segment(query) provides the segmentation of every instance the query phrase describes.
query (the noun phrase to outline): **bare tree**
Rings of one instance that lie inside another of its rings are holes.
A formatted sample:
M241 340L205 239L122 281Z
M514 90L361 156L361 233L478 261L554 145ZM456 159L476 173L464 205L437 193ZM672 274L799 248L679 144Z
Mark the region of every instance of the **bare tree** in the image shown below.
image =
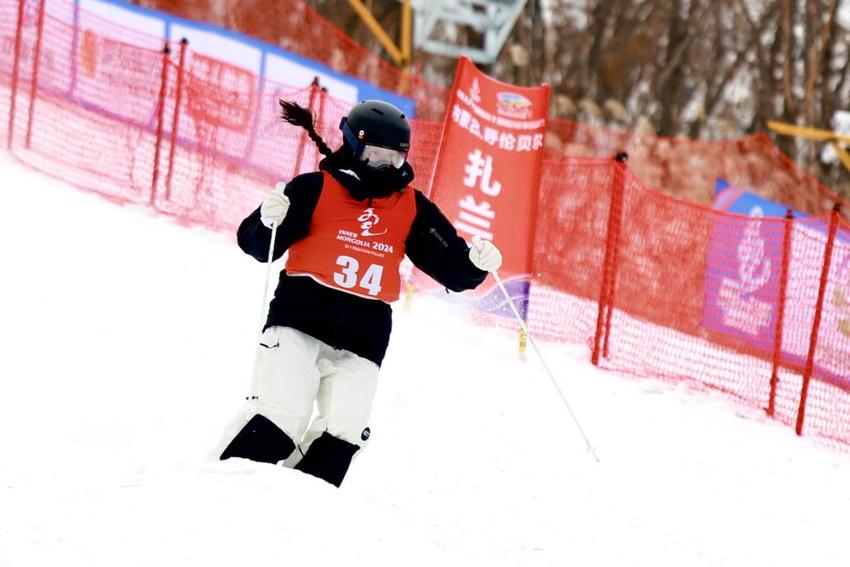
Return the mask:
M541 72L534 78L552 84L555 93L574 101L593 100L598 108L612 98L629 111L626 125L621 117L605 115L602 120L632 129L643 116L660 136L685 136L698 139L726 139L763 131L768 119L832 129L835 112L850 107L850 86L847 74L849 32L839 18L840 0L671 0L665 3L648 0L562 0L551 4L546 26L527 18L520 20L512 41L536 41L546 49L536 61ZM849 198L850 175L838 162L824 163L820 149L814 142L770 135L784 152ZM493 68L499 78L516 81L522 78L504 55ZM575 118L599 121L599 116L587 111L593 105L567 105Z

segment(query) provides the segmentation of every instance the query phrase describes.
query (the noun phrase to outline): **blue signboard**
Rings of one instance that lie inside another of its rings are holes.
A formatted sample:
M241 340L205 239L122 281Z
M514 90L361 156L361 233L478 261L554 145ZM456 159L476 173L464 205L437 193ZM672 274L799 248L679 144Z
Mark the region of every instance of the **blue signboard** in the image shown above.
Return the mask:
M715 208L734 214L717 214L708 251L702 319L702 326L726 336L743 345L770 354L775 347L776 320L779 304L785 223L779 219L785 218L788 207L735 187L722 179L717 179ZM790 241L788 276L781 353L783 361L801 366L806 360L823 265L823 253L827 239L828 219L811 217L798 211L793 211L795 222ZM845 388L850 388L850 233L838 230L827 283L815 364L819 377Z

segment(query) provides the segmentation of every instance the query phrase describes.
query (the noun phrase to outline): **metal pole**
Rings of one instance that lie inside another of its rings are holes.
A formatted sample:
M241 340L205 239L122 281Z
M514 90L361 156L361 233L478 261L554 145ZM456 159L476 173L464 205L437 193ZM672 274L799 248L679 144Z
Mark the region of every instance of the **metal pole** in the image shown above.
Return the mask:
M615 163L615 170L607 228L606 245L602 268L602 281L598 303L597 319L592 356L592 362L595 366L599 365L605 326L607 316L609 289L612 276L611 269L614 244L613 242L616 219L621 205L622 187L622 176L619 175L620 165ZM616 157L617 162L621 162L621 157L626 155L622 153Z
M34 51L34 60L31 80L30 103L28 111L27 134L26 132L25 148L29 150L31 143L32 126L34 117L34 111L37 98L38 80L40 72L40 58L41 54L46 5L47 0L40 0L37 21L37 30L36 41Z
M792 209L788 209L785 217L784 228L783 247L779 294L777 308L774 342L773 363L770 384L770 391L767 415L773 417L775 413L775 401L778 382L778 372L781 361L784 319L791 248L791 240L794 214Z
M308 139L308 135L305 130L301 135L299 145L296 154L294 168L291 174L293 177L300 174L301 167L305 149ZM320 90L319 81L318 77L314 77L313 81L311 82L308 103L308 107L312 112L315 104L315 99ZM319 117L315 117L317 122Z
M596 461L600 461L589 439L584 430L581 426L565 395L560 387L544 357L537 345L533 337L529 332L526 324L504 285L497 271L492 271L491 273L509 305L518 322L541 361L547 374L558 393L563 403L584 440L586 444L587 451L591 453Z
M257 346L252 377L251 388L249 395L246 399L249 404L254 403L258 403L259 397L259 365L260 343L267 316L266 312L268 300L268 292L273 272L272 268L274 247L278 225L272 225L270 242L268 255L267 257L268 263L262 302L262 306L260 312L260 321L258 335L256 342Z
M175 150L178 140L178 134L181 104L182 100L186 54L188 43L187 39L183 38L180 43L179 65L178 70L176 91L171 133L171 144L169 153L168 168L166 183L166 192L165 196L166 200L170 200L171 196L171 191Z
M15 51L11 84L11 96L7 143L8 150L12 149L13 138L16 109L16 104L20 67L20 60L22 44L23 26L26 0L19 0L15 41Z
M616 156L617 164L615 174L616 183L618 188L617 210L614 219L613 234L611 238L612 254L609 268L608 289L606 300L607 307L602 354L607 360L609 356L609 347L612 324L612 314L614 309L620 250L619 244L622 227L623 205L625 186L625 166L628 156L624 151Z
M405 95L409 94L410 78L410 70L412 59L412 7L411 0L404 0L401 9L400 38L401 56L401 77L400 92Z
M151 189L150 205L154 205L156 198L156 189L159 176L159 165L164 125L164 119L165 101L167 94L168 71L170 48L167 43L163 49L163 53L161 75L161 83L159 95L158 115L157 120L155 148Z
M360 17L375 37L384 48L397 65L401 65L403 60L403 56L402 52L395 44L388 34L386 33L367 7L363 4L361 0L348 0L349 4Z
M828 237L826 244L823 265L813 323L808 354L803 376L802 387L796 425L796 435L802 435L809 384L813 371L814 357L816 349L828 277L840 213L840 205L836 203L831 214Z
M319 102L317 114L315 114L316 127L317 131L325 122L324 121L325 106L327 99L327 88L320 86L318 96ZM320 151L316 151L316 157L313 168L318 169L320 163L324 156Z

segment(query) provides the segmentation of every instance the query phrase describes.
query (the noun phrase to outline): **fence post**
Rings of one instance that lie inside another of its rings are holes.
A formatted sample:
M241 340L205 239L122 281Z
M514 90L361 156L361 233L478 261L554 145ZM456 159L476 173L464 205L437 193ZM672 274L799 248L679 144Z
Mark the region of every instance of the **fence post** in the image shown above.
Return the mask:
M166 43L162 51L163 55L161 74L161 85L160 89L157 116L156 136L150 202L151 206L155 204L156 196L156 189L159 176L159 165L164 125L164 120L165 100L167 96L168 71L170 48Z
M835 239L840 215L840 203L835 203L830 219L828 237L825 249L824 259L810 340L809 349L803 377L799 408L797 417L796 428L797 435L802 435L809 384L813 370L814 359L822 314L823 306Z
M614 308L616 284L618 273L620 245L619 244L622 227L623 205L625 185L625 169L628 156L626 152L621 152L615 158L617 162L615 176L619 179L615 182L620 188L620 193L617 201L618 208L614 223L614 233L612 237L612 256L610 269L611 273L608 282L608 290L606 296L606 311L605 333L603 345L603 356L607 359L609 355L609 347L612 315Z
M319 100L318 112L316 114L316 130L319 131L319 129L324 123L324 114L326 101L328 96L326 87L320 87L318 96ZM318 170L319 163L325 156L321 152L317 152L314 167Z
M626 153L619 153L615 159L614 170L614 179L607 227L606 246L602 269L602 281L598 305L597 321L592 356L592 363L598 367L605 323L608 319L607 313L611 281L613 277L612 270L614 251L616 244L614 238L622 204L622 199L624 191L624 179L623 172L626 157Z
M297 150L294 170L293 170L291 178L299 174L304 153L308 138L306 131L301 134L300 142ZM315 76L310 86L310 92L308 104L308 108L312 111L315 103L315 97L318 96L319 90L319 78ZM318 121L318 117L314 116L315 121Z
M254 103L253 116L250 133L243 159L249 164L256 166L252 159L263 112L263 106L266 95L266 88L269 51L263 50L261 55L260 70L258 78L256 99ZM284 173L273 165L263 163L260 168L266 169L270 168L274 170L275 176Z
M36 104L37 96L38 80L40 72L40 59L42 43L44 23L47 0L40 0L37 19L37 30L36 41L34 51L34 60L31 80L30 101L28 112L28 118L25 144L25 148L29 149L31 145L32 126L34 117L34 109Z
M78 71L78 64L80 36L80 1L74 1L72 21L73 19L73 31L71 48L70 53L70 81L68 91L68 96L72 95L77 85Z
M774 417L776 392L778 384L778 372L781 360L784 325L784 321L791 248L791 242L794 214L792 209L788 209L785 216L781 266L780 283L774 334L774 346L772 371L770 383L769 401L767 411L767 416Z
M11 82L11 96L9 116L7 146L10 151L12 148L16 108L16 104L20 67L20 59L22 47L23 24L25 11L26 0L19 0L18 7L14 54L13 68Z
M188 40L184 37L180 42L179 63L177 77L176 91L171 133L171 142L169 154L167 178L166 181L166 192L165 196L166 200L170 200L172 183L175 149L178 142L178 136L180 113L183 91L186 53L188 45Z

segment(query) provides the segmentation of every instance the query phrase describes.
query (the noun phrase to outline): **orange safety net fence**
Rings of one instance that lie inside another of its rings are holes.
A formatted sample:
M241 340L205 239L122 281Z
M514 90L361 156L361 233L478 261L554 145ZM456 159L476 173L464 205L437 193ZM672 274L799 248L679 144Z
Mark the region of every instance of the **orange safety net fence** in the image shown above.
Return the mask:
M850 230L837 213L796 221L729 214L673 199L648 188L626 169L621 197L614 197L616 233L610 247L607 332L598 338L603 366L618 370L670 379L687 376L707 386L730 393L780 419L823 436L846 442L850 437L850 318ZM810 381L818 393L803 402L803 383Z
M230 230L244 215L245 202L257 202L273 183L316 168L321 156L304 132L280 121L278 99L291 99L315 110L318 130L334 148L342 142L337 124L350 106L329 96L319 85L303 89L262 79L246 70L194 52L179 43L170 45L165 53L160 39L127 30L80 10L80 25L73 25L73 1L52 0L41 19L37 3L25 3L19 42L17 38L18 2L1 2L3 50L0 66L0 103L10 118L2 122L2 136L26 164L77 185L126 202L149 203L183 221L201 223L218 230ZM412 161L422 185L429 185L442 126L433 122L415 122ZM11 114L13 74L15 82L15 109ZM126 41L115 40L123 34Z
M573 156L609 157L623 151L628 153L630 167L644 183L667 193L704 204L711 204L714 198L715 181L719 176L728 180L735 186L810 214L821 214L829 211L836 201L846 206L850 204L782 153L764 132L733 140L709 142L684 138L643 135L565 119L550 120L548 143L551 150Z
M540 187L529 323L535 335L589 346L598 364L637 375L676 380L688 379L731 394L808 433L850 445L850 227L835 213L827 213L834 195L781 155L763 135L716 143L646 138L576 124L558 135L564 146L546 155ZM349 105L329 96L317 83L307 88L275 83L176 43L164 50L159 40L80 14L91 26L73 25L71 0L52 0L43 16L37 3L0 0L0 113L0 138L21 162L117 201L146 204L183 222L231 231L276 182L316 168L321 156L303 131L280 122L278 98L290 99L312 108L318 120L318 131L333 148L340 144L339 122ZM712 192L716 175L765 195L820 216L791 222L727 214L665 193ZM421 119L414 122L411 160L417 172L417 187L429 190L442 129L441 122ZM611 159L620 150L631 151L628 163ZM552 131L568 126L556 120Z
M535 334L556 340L588 344L598 365L630 374L680 382L683 378L734 396L799 430L845 444L850 441L850 225L835 211L819 217L795 220L743 216L716 210L649 189L626 164L612 159L566 157L547 162L541 186L534 260L535 279L531 292L529 326Z
M840 197L782 153L763 132L735 140L712 142L637 134L584 122L557 118L550 121L547 143L551 153L575 156L610 157L621 151L628 152L630 166L645 183L664 192L705 204L713 202L715 178L722 176L735 186L812 214L827 212ZM449 97L448 89L425 81L415 73L406 76L402 71L360 44L301 0L277 0L240 12L231 24L253 36L271 40L281 37L280 46L290 51L322 63L335 70L365 80L387 90L415 99L417 116L420 121L441 122L445 114L445 105ZM176 2L171 8L179 14L192 15L194 9Z

